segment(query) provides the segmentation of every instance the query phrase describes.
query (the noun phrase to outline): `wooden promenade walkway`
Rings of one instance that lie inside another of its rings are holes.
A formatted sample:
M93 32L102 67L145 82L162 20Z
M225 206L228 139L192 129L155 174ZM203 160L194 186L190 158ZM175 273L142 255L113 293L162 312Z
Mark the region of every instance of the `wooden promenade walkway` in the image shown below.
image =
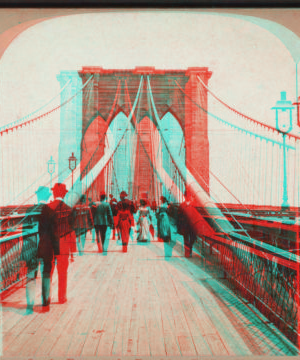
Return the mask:
M88 234L84 255L75 257L75 262L70 265L68 279L68 303L61 305L57 303L57 280L55 271L50 312L41 313L40 298L41 286L40 277L37 282L36 301L33 314L25 316L26 299L24 288L20 288L5 297L2 301L2 334L3 356L7 357L60 356L84 356L119 355L150 356L245 355L297 355L297 349L273 326L260 314L256 313L250 306L242 301L226 288L226 284L210 266L204 267L204 263L198 254L190 259L184 259L180 235L174 235L171 247L155 241L147 244L138 244L135 240L131 242L127 254L121 252L120 242L110 240L107 254L97 254L95 245ZM172 257L164 257L172 253Z

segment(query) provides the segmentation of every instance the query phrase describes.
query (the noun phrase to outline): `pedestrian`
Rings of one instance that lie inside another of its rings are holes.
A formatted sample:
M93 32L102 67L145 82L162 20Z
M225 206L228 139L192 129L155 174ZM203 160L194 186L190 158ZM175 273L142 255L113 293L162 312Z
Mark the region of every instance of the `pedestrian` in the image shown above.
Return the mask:
M169 209L167 199L163 196L161 196L160 199L162 204L158 207L156 215L157 220L158 234L158 241L166 242L170 242L171 240L171 230L168 212Z
M192 257L192 249L197 237L197 235L193 225L195 221L194 217L196 213L196 210L194 204L194 196L190 190L186 190L184 194L186 200L180 205L178 209L177 222L177 230L179 234L183 235L184 239L184 243L185 255L186 258Z
M122 242L122 250L123 252L127 252L127 248L129 240L130 232L131 227L134 225L134 219L129 209L129 206L127 202L124 202L120 205L116 219L116 226L118 227L120 235Z
M106 195L103 191L100 195L100 202L96 202L94 205L94 223L96 232L97 242L99 253L103 252L105 248L104 246L106 237L107 228L108 226L112 228L113 230L114 226L114 222L112 212L110 205L106 201Z
M132 200L127 199L128 194L124 191L123 190L120 194L120 202L118 202L118 209L123 206L122 204L126 202L127 203L129 207L129 211L130 211L132 215L136 213L136 208Z
M53 246L55 262L51 263L53 264L52 272L56 263L58 275L58 300L61 305L67 302L67 275L69 263L69 258L73 258L73 253L76 252L76 235L74 229L75 213L63 200L68 191L65 184L61 183L56 183L52 189L54 198L54 201L49 204L49 206L54 212L54 239ZM45 301L49 306L50 302L50 297ZM51 282L50 280L49 289L51 286Z
M54 256L53 246L54 238L54 211L46 204L51 195L49 188L41 185L36 192L38 202L38 206L34 210L35 212L39 212L40 214L38 218L38 246L36 254L30 252L31 257L26 256L22 257L26 261L27 269L26 295L27 303L27 307L26 314L28 315L33 313L33 308L35 299L36 281L39 263L40 265L40 270L42 274L42 303L43 307L49 306L50 300L49 298L50 294L50 280L52 271ZM32 244L32 249L34 249L34 244Z
M155 200L152 201L151 210L154 212L158 211L157 210L157 204Z
M116 221L118 212L118 203L116 199L114 198L112 194L109 195L110 199L109 204L110 204L114 220L114 225L112 239L114 240L116 239L117 227Z
M85 244L87 231L93 228L94 227L92 214L90 209L86 204L86 196L82 195L77 205L75 205L74 209L76 216L75 227L74 227L76 235L77 241L77 245L79 253L79 255L82 255L84 251Z
M91 211L92 217L93 220L94 218L94 214L95 208L94 204L95 205L92 199L93 198L88 198L89 202L89 204L88 205ZM93 222L93 226L90 230L92 237L92 242L95 242L96 233L94 225L94 220Z
M137 241L150 241L151 237L150 230L150 223L152 219L150 209L147 205L147 200L145 199L141 199L140 202L140 207L137 214L138 214L138 220L137 224L138 226L139 224Z

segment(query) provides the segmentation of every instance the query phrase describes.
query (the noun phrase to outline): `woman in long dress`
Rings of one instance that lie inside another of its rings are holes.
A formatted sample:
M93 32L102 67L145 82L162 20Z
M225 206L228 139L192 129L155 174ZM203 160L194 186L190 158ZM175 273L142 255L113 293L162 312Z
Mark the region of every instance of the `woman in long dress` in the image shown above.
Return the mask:
M140 203L140 207L138 213L138 220L137 225L139 225L137 241L150 241L151 237L150 230L150 226L151 216L150 209L147 205L147 202L141 198Z
M122 242L122 248L123 252L127 252L127 248L129 240L130 232L131 227L134 225L134 220L132 215L130 211L128 203L124 202L119 205L119 207L115 222L120 234Z
M161 196L160 201L161 199L161 204L158 209L156 215L157 219L158 235L158 241L166 242L170 242L171 238L171 232L170 223L168 215L168 204L167 199L163 196Z

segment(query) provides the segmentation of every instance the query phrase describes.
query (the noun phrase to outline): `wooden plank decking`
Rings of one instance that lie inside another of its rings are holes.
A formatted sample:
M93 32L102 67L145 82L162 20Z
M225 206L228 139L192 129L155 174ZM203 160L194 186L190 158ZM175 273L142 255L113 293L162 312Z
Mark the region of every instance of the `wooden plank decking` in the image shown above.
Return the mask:
M91 356L112 355L155 356L246 355L298 355L297 349L275 328L227 289L226 284L213 269L206 265L205 270L203 261L197 253L192 259L184 259L180 235L174 234L171 247L155 241L147 244L138 244L134 239L130 244L127 254L122 253L120 242L110 240L107 254L97 254L95 245L88 234L84 255L75 257L75 262L70 265L68 277L68 303L61 305L57 303L57 279L55 271L52 289L52 301L50 312L41 313L40 298L41 280L37 279L36 302L33 314L25 316L26 301L25 288L20 288L2 299L3 320L2 333L3 356L29 357L34 356ZM169 255L172 251L172 257L165 257L165 253Z

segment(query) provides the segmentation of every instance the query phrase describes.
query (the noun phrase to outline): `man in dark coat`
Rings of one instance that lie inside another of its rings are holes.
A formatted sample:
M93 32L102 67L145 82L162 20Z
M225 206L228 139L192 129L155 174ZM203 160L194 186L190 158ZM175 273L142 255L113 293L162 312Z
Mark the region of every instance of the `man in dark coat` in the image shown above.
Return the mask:
M113 230L114 226L114 223L112 211L109 203L106 202L106 195L103 191L100 195L100 202L96 202L93 206L95 210L94 211L94 224L96 232L98 248L99 252L101 252L104 250L104 246L106 237L107 226L111 227ZM102 245L102 250L101 247L101 243Z
M177 218L177 230L179 234L183 235L184 239L185 257L192 257L192 249L197 237L197 235L193 225L195 219L193 219L196 210L193 203L194 199L193 194L187 190L184 195L186 200L179 206Z
M58 275L58 297L59 303L64 304L67 300L67 274L69 262L69 256L72 256L76 249L76 235L73 229L75 220L75 216L74 212L63 200L67 192L65 184L60 183L56 183L52 189L54 198L54 201L49 204L49 206L54 213L54 236L53 249L57 267ZM48 299L48 306L50 302Z
M53 251L54 231L54 213L48 205L46 204L51 194L51 193L48 187L40 186L36 192L38 202L38 206L34 208L34 212L39 212L38 229L39 240L37 252L37 257L30 260L36 262L33 264L27 264L27 267L31 269L28 273L26 287L27 309L26 314L30 314L33 312L33 308L35 296L36 280L39 262L41 264L42 280L42 302L43 306L49 306L50 284L50 280L52 269L52 265L54 253Z

